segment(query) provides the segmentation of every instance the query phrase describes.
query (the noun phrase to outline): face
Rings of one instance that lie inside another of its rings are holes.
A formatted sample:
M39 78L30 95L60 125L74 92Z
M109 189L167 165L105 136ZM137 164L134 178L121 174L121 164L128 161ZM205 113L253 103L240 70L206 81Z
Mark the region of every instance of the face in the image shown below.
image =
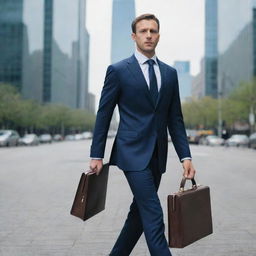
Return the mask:
M132 37L133 39L136 43L138 51L150 58L155 54L155 49L158 43L160 35L158 30L158 26L155 20L140 20L136 25L136 33L132 33Z

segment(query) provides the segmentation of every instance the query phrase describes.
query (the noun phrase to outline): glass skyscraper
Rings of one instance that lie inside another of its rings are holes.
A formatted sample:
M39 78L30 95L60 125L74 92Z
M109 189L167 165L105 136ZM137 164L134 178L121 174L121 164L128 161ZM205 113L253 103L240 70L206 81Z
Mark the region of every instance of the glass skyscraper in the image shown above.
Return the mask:
M13 23L20 27L19 31L11 29L9 36L1 28L1 43L5 46L0 48L0 56L5 53L4 60L0 64L0 81L17 86L25 98L35 99L43 103L60 103L75 108L85 108L89 106L88 95L88 66L89 36L85 26L85 0L22 0L12 1L0 0L0 27L12 26ZM4 44L2 39L8 37L17 42L10 44L10 40ZM8 67L15 60L15 68Z
M231 92L243 82L251 81L256 74L256 0L227 0L223 1L219 0L206 0L205 11L205 67L204 73L205 75L205 91L204 95L216 97L218 92L224 97L228 96Z
M26 39L26 43L24 43L23 52L23 58L22 73L23 75L21 92L24 97L30 99L34 99L40 102L44 102L43 97L43 93L44 72L46 72L44 61L44 11L45 5L44 0L39 0L35 1L31 0L23 0L23 7L22 20L26 28L27 32L23 39Z
M218 0L206 0L205 3L205 74L205 79L204 77L205 85L205 90L204 95L215 97L217 97L217 75L218 65L217 61L218 57L218 46L217 48L218 40L218 29L217 16Z
M64 103L75 108L83 108L87 107L86 98L88 98L88 54L89 36L85 26L85 0L45 0L44 41L44 65L45 69L43 89L44 87L44 102L49 102Z
M23 0L9 1L4 0L0 0L0 82L4 82L12 84L16 86L21 91L23 75L22 74L22 66L23 58L22 54L23 50L24 43L28 43L25 37L27 36L27 29L22 21L23 7Z
M179 83L180 94L180 98L182 102L187 100L188 99L192 96L192 77L190 73L190 62L188 61L175 61L174 64L174 68L177 70Z
M227 0L225 1L219 1L218 6L218 73L218 82L224 96L228 96L241 82L251 81L256 74L256 34L256 9L255 0Z
M113 0L112 17L112 37L111 58L111 62L114 63L119 61L132 55L135 48L134 43L131 37L132 30L131 29L131 24L135 17L135 4L134 0Z
M44 68L43 73L43 102L50 102L52 97L51 88L52 80L51 82L52 68L53 38L53 1L51 0L45 0L44 11L44 37L43 64Z

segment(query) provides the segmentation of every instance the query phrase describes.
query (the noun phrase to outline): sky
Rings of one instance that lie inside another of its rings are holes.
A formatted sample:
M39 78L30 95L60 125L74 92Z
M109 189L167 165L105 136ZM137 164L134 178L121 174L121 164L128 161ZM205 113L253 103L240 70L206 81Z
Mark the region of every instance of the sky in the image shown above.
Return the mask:
M159 59L172 66L175 61L191 61L191 72L193 76L200 72L200 61L204 54L204 0L135 0L136 12L136 16L145 13L154 13L160 21L160 40L156 50L156 53ZM87 0L86 19L86 26L90 35L89 87L89 91L96 95L96 108L97 106L103 84L107 66L110 64L111 49L112 3L113 0ZM126 40L132 40L129 36Z

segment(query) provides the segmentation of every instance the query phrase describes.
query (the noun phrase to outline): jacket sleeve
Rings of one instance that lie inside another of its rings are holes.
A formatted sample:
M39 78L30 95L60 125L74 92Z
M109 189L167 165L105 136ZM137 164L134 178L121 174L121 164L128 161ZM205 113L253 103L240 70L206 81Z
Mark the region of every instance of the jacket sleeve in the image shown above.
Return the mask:
M180 97L179 93L179 89L177 73L175 70L174 77L175 75L174 82L173 93L169 110L168 121L168 129L174 145L176 151L180 160L184 158L191 157L189 146L185 129L181 107Z
M108 131L113 113L115 107L118 101L120 91L120 87L116 72L111 64L107 70L105 78L104 85L102 90L101 95L99 106L97 113L96 120L91 148L90 156L94 158L104 158L105 147Z

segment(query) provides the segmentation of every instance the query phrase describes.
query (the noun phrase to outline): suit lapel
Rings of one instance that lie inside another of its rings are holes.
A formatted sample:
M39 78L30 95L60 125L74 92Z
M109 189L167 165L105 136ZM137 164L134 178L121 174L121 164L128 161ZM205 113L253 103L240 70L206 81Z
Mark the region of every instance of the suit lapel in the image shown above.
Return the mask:
M157 108L158 105L164 93L166 81L166 70L167 70L165 66L162 62L157 59L160 71L161 77L161 85L160 90L159 92L157 101L155 109L156 108Z
M128 65L127 65L129 70L140 85L142 85L146 96L154 108L154 103L151 95L146 81L143 74L138 62L134 55L128 59Z
M161 77L161 86L158 97L156 105L154 103L149 89L146 81L140 67L138 62L134 55L132 55L128 60L128 65L127 65L129 70L137 81L138 83L142 85L146 96L152 105L155 109L157 108L162 97L164 93L166 81L166 71L167 71L166 67L162 62L157 59L159 66Z

